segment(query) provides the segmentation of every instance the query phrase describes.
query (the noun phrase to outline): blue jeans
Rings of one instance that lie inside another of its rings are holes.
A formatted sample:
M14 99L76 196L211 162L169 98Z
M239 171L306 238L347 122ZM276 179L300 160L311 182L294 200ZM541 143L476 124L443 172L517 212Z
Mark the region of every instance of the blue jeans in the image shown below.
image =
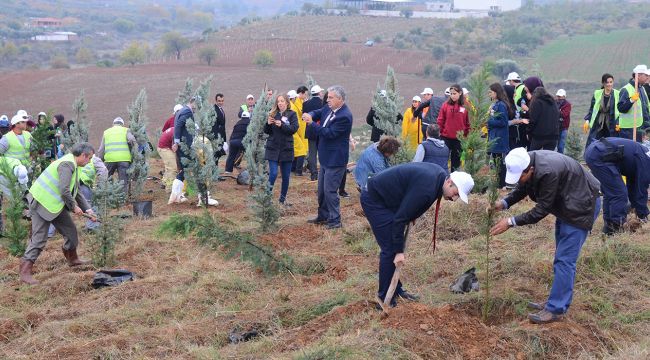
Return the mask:
M361 205L370 225L376 240L380 248L379 261L379 286L377 296L382 300L384 300L395 270L394 258L397 253L394 249L392 242L392 228L395 212L385 207L381 202L376 200L365 190L361 192ZM401 280L397 286L391 303L396 304L396 296L403 293Z
M281 192L280 196L279 201L283 203L286 199L287 194L288 190L291 170L292 161L283 161L279 162L277 161L269 160L269 183L272 190L273 187L278 174L278 165L280 168L282 179Z
M557 148L558 152L564 154L564 150L568 129L562 129L564 130L560 130L559 138Z
M556 251L553 265L554 277L550 293L545 308L548 311L555 314L565 314L572 302L573 290L576 271L576 263L582 247L587 237L589 231L575 227L564 222L556 218L555 233ZM595 205L594 218L597 218L600 210L601 200L602 199L598 198Z

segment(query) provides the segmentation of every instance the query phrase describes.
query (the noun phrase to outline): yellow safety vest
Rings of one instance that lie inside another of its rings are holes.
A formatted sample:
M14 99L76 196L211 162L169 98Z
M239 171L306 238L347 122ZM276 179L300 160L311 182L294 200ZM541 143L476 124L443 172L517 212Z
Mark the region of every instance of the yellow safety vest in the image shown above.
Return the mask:
M128 128L122 126L116 125L104 131L103 137L104 147L104 162L130 162L132 159L127 140L127 136Z
M72 154L68 154L55 161L46 168L37 179L29 190L35 200L51 213L57 214L61 212L65 206L59 187L59 182L58 167L63 162L72 162L74 166L74 172L71 178L69 186L70 191L75 198L77 190L75 186L79 178L77 165Z
M91 160L87 165L82 168L79 174L79 178L81 182L85 185L89 187L92 187L94 183L96 176L96 169L92 160L91 158Z
M594 100L595 98L594 107L590 110L592 110L592 114L589 125L590 128L593 127L593 124L598 115L600 107L600 104L604 91L603 89L599 89L594 91ZM613 89L614 98L615 120L619 118L619 111L617 105L618 104L620 91L615 89ZM612 101L611 97L609 101Z
M514 96L514 100L517 112L521 111L521 106L518 105L519 98L520 99L521 99L523 95L525 86L522 84L521 84L516 87Z
M634 128L634 108L636 108L637 118L637 127L641 127L643 123L643 111L641 103L643 96L640 95L639 99L635 103L634 101L633 107L630 108L627 113L620 113L619 120L619 124L620 128ZM635 93L634 85L628 83L622 88L627 90L628 96L630 96ZM643 87L639 86L639 92L645 92Z
M13 131L9 131L6 135L9 147L4 155L7 157L16 159L20 161L23 165L28 166L30 163L30 155L31 141L32 135L27 131L23 131L22 136L23 134L24 143L25 144L21 143L17 136Z

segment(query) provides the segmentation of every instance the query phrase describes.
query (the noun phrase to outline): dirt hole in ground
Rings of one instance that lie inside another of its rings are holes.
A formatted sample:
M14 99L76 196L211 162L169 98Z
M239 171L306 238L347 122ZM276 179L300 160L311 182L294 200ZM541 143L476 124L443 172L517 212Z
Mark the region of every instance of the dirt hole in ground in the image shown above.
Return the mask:
M454 305L453 306L456 310L465 312L465 313L478 319L482 322L489 326L500 325L514 321L518 321L524 319L517 312L514 303L503 299L495 298L497 299L492 299L492 303L490 307L489 313L486 319L483 318L483 301L480 299L473 299L469 301Z

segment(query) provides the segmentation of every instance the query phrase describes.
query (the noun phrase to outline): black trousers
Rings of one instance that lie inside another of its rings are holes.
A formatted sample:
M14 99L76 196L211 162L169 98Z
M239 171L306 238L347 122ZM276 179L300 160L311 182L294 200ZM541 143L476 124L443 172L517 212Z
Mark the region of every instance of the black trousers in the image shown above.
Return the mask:
M556 139L547 139L541 140L533 138L530 143L528 150L530 151L541 150L548 150L555 151L558 140Z
M499 166L498 170L499 170L498 174L499 178L499 188L504 188L502 187L506 186L505 180L506 172L506 167L504 161L504 155L506 154L500 153L490 153L492 165L490 166Z
M461 165L461 159L460 161L462 149L461 145L460 140L443 137L441 137L445 144L450 150L451 172L453 172L459 169Z

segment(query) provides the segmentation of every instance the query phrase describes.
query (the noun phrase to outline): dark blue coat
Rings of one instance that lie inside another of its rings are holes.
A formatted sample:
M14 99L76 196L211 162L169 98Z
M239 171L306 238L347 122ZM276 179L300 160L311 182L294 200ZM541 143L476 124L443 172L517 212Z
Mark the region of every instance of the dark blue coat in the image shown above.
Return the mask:
M492 145L490 148L489 152L494 153L509 153L509 142L508 113L507 106L504 102L499 100L492 105L490 111L490 116L487 122L488 132L488 141L493 141Z
M349 157L349 141L353 120L352 114L345 103L335 114L334 118L323 127L322 124L330 115L331 109L327 106L309 113L312 117L313 121L306 129L307 137L310 139L318 137L318 155L321 166L328 167L341 167L347 165ZM316 121L320 121L321 125L317 124Z
M265 124L264 132L269 135L266 142L265 149L265 160L269 160L281 162L291 162L294 158L294 150L293 135L298 130L299 124L298 126L297 114L291 110L286 110L283 116L280 112L276 113L274 119L279 120L285 119L280 127L273 125Z
M193 119L193 114L192 110L188 106L184 106L181 110L179 110L175 116L174 125L174 141L176 143L178 139L180 142L185 144L189 147L191 147L193 140L193 136L187 129L186 124L188 120ZM185 154L181 147L179 145L180 157L188 157L188 154Z

